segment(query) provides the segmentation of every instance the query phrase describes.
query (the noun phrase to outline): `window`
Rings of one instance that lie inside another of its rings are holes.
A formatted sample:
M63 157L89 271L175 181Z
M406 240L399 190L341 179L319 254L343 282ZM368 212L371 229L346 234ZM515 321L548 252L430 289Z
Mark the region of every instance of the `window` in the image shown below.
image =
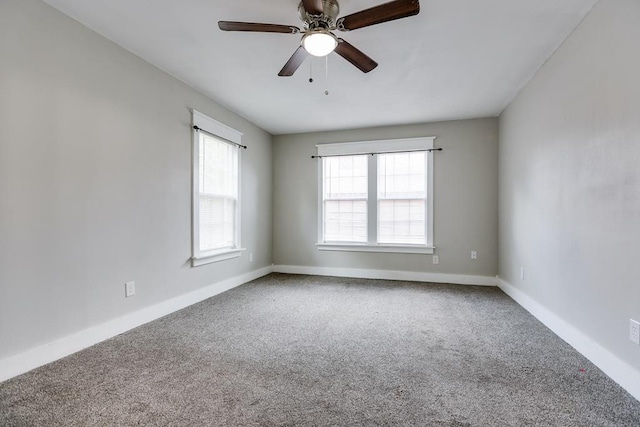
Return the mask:
M433 253L433 164L432 153L434 137L399 140L317 145L320 159L320 170L318 246L319 250L334 250L411 253Z
M327 158L323 159L324 175L324 228L326 241L367 242L367 200L368 196L367 179L367 156L356 156Z
M427 204L426 195L426 151L402 153L382 154L377 155L378 185L378 242L392 244L409 244L426 245L426 210Z
M242 134L196 111L193 111L193 151L194 155L193 192L193 227L192 234L193 246L192 265L196 266L218 261L239 257L241 253L240 238L240 143Z

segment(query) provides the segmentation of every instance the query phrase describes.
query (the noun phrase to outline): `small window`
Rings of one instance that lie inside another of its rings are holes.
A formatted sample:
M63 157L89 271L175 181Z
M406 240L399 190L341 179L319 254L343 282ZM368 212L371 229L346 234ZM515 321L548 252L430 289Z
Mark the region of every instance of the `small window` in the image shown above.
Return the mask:
M433 166L432 151L434 138L418 138L405 140L381 141L318 145L318 157L322 158L319 170L319 215L318 246L319 250L336 250L378 252L419 253L433 253Z
M193 234L193 253L192 258L194 266L200 265L237 257L241 255L240 236L240 140L241 134L204 115L193 111L194 133L194 159Z

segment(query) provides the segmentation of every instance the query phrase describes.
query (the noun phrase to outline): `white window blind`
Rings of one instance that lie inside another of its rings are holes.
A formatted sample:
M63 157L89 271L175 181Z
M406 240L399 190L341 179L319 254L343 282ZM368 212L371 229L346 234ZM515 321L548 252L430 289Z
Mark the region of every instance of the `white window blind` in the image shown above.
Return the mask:
M330 242L352 242L367 243L367 209L368 187L367 156L359 155L327 158L323 159L324 193L323 201L324 215L324 240Z

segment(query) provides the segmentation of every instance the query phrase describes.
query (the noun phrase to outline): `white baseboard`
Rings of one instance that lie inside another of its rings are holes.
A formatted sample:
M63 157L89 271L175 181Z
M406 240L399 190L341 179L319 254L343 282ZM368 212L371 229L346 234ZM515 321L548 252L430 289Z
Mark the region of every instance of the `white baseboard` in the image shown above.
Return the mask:
M601 346L588 336L550 311L523 292L498 277L498 286L515 301L560 337L584 356L638 400L640 400L640 372Z
M311 275L362 278L373 279L398 280L439 283L444 283L468 285L493 286L497 286L496 277L468 275L447 274L437 273L385 270L341 268L281 265L273 265L273 272L282 273Z
M3 381L67 356L132 329L182 309L216 295L243 284L256 279L272 272L272 267L268 266L219 282L198 290L182 295L99 325L85 329L73 334L13 356L0 360L0 381Z

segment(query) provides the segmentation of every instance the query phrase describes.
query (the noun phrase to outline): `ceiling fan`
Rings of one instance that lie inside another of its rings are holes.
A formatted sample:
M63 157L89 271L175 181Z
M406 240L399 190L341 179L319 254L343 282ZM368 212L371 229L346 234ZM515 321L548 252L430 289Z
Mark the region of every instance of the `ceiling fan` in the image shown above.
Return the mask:
M349 31L418 14L420 9L419 0L396 0L339 18L339 5L337 0L301 0L298 9L300 18L305 25L302 30L295 26L260 23L237 22L231 21L219 21L219 29L227 31L266 32L297 34L303 34L301 44L279 73L278 76L292 76L304 61L308 54L315 56L325 56L334 51L365 73L370 71L377 67L377 63L358 49L341 38L334 36L333 31Z

